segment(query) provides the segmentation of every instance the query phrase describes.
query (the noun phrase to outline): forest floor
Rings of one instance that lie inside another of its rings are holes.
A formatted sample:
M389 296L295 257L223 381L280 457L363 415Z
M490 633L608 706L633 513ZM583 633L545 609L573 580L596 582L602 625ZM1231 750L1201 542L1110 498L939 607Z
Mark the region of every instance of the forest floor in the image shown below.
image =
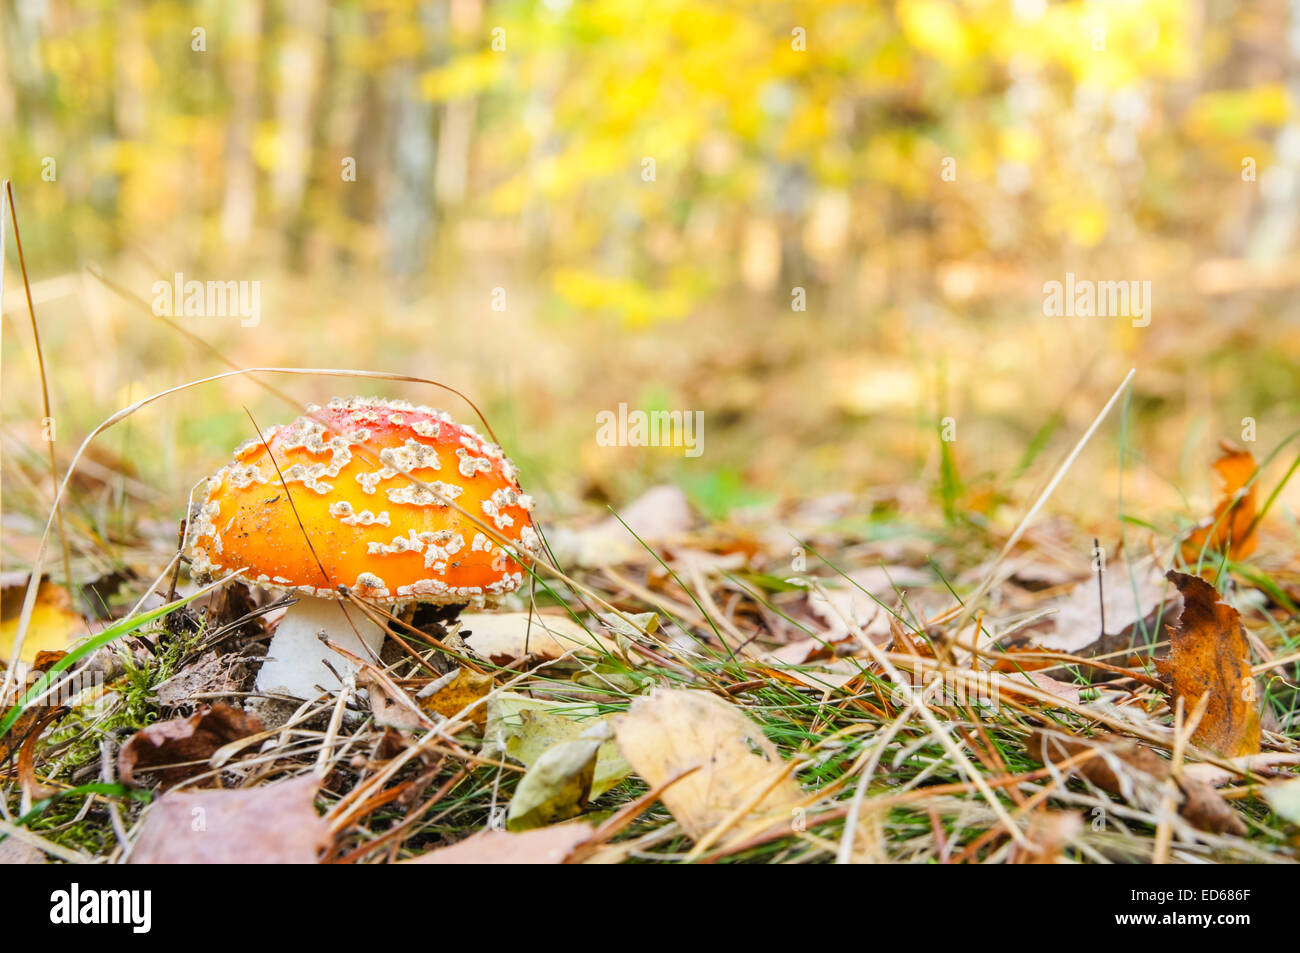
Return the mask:
M70 563L76 586L63 585L57 541L45 558L49 575L32 583L23 668L12 673L0 729L0 856L14 860L98 861L557 862L1292 862L1300 845L1300 652L1300 533L1273 505L1295 467L1282 444L1262 461L1227 443L1215 465L1223 496L1197 527L1174 534L1130 518L1118 539L1100 545L1087 528L1038 514L1056 482L1012 502L1024 517L1008 528L991 524L960 502L907 487L879 495L867 510L851 493L797 500L717 520L701 513L678 487L658 485L613 515L542 524L550 550L520 591L495 610L389 616L393 638L339 690L303 700L260 695L252 683L288 599L231 582L200 589L181 568L174 527L143 523L115 559L79 552ZM9 655L31 579L21 571L5 577L1 638ZM10 536L42 521L10 519Z

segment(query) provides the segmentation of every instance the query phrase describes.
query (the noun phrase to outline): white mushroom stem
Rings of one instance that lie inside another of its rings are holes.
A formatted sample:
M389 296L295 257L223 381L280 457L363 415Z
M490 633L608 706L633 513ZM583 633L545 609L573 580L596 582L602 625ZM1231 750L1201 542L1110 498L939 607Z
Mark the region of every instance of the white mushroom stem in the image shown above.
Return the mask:
M353 662L323 645L318 635L322 630L331 642L364 659L377 657L387 632L354 606L349 606L346 615L338 599L298 595L297 602L289 607L279 623L268 649L268 655L256 679L256 690L307 698L317 694L317 685L333 691L341 687L338 680L322 660L326 660L343 677L358 670Z

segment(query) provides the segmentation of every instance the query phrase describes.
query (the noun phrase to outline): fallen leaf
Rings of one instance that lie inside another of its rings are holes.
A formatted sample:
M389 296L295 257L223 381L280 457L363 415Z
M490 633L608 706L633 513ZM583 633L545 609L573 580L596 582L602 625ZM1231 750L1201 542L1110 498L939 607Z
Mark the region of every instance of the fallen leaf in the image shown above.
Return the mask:
M680 488L668 484L651 488L630 504L618 511L618 517L611 516L592 526L576 530L561 527L549 534L552 549L561 564L571 563L588 568L626 563L651 557L642 544L669 543L690 531L694 518L685 494Z
M1103 579L1105 632L1102 631L1102 600L1095 577L1079 584L1053 604L1056 608L1052 631L1034 639L1041 647L1083 656L1105 655L1145 645L1143 630L1153 640L1157 621L1170 593L1163 576L1153 563L1144 561L1131 567L1107 570ZM1118 665L1123 661L1111 659Z
M164 707L176 707L195 704L197 695L236 694L249 688L251 673L247 665L238 654L219 655L215 652L207 652L192 663L154 687L154 694L159 704Z
M1064 682L1040 672L1023 673L1019 672L1014 672L1003 675L1005 681L1025 683L1078 705L1080 701L1080 686ZM999 687L1004 691L1010 694L1019 694L1014 687L1003 683ZM1023 696L1033 701L1040 701L1027 695Z
M382 734L374 749L373 760L377 762L387 761L395 757L408 747L409 742L401 733L390 726L385 726Z
M317 815L313 804L319 781L313 776L308 775L249 789L174 792L163 795L149 810L127 862L135 864L314 864L331 839L327 822Z
M737 548L730 551L718 552L703 549L680 547L671 552L670 565L680 574L722 575L727 572L735 572L744 568L759 548L758 544L748 545L742 540L719 541L718 546L733 546ZM669 577L669 572L657 564L649 568L649 577L656 581Z
M638 695L643 685L643 680L629 674L619 666L598 662L572 675L573 684L595 689L600 692L606 692L612 689L627 695ZM652 676L645 676L644 681L652 680Z
M585 808L590 799L598 751L604 739L583 737L553 745L541 754L519 782L510 804L507 819L507 829L517 831L540 827L576 816Z
M660 618L658 612L646 612L625 614L626 618L615 613L598 613L599 617L616 635L620 635L630 639L642 639L648 634L652 634L659 630Z
M608 723L608 716L599 716L594 706L555 708L542 701L513 693L500 693L489 702L489 716L485 737L503 747L507 755L530 768L552 746L580 738L593 724ZM598 748L590 795L592 799L597 798L628 776L632 769L614 742L606 740Z
M1158 805L1162 795L1160 784L1171 776L1171 764L1152 750L1129 740L1114 736L1102 736L1085 741L1060 738L1036 730L1027 741L1027 753L1042 763L1059 762L1096 748L1109 756L1097 755L1069 769L1106 792L1122 797L1140 807L1150 810ZM1243 821L1213 787L1193 777L1185 775L1175 780L1182 797L1177 812L1198 829L1214 833L1245 834L1247 829ZM1116 762L1126 766L1130 771L1116 772Z
M365 691L376 724L408 732L424 727L417 710L418 703L408 698L404 700L395 697L387 686L368 671L363 669L356 674L357 689Z
M822 693L841 689L864 678L864 666L862 662L846 658L840 658L818 663L811 663L811 668L796 668L790 667L778 668L762 667L756 671L769 679L809 688Z
M0 765L7 764L12 753L27 741L51 710L51 706L32 704L24 709L8 732L0 740ZM0 698L0 710L6 710L17 701L56 663L68 654L61 651L52 652L42 651L37 654L34 661L25 668L20 664L17 678L9 697ZM0 676L6 670L6 663L0 659Z
M520 833L497 831L482 831L451 846L438 849L405 862L416 864L562 864L568 862L572 855L590 839L595 831L591 826L582 822L572 822Z
M827 627L827 640L834 641L856 635L855 628L878 643L889 637L891 613L882 606L893 606L899 601L898 590L931 582L929 575L906 566L873 566L847 573L847 579L836 577L836 587L808 593L809 610Z
M1270 773L1279 765L1294 765L1298 756L1294 753L1285 751L1261 752L1257 754L1230 760L1235 770L1204 762L1199 762L1186 765L1183 770L1185 774L1190 774L1214 787L1220 787L1239 778L1242 771L1251 772Z
M35 864L43 864L47 863L44 853L35 847L11 835L0 839L0 866Z
M847 636L833 642L826 639L802 639L788 643L762 656L763 661L787 665L803 665L832 658L839 649L850 649L857 644L853 637Z
M479 657L497 664L506 664L524 656L546 659L555 659L576 648L594 655L618 651L617 644L610 638L590 632L567 615L531 613L525 612L500 613L465 613L461 615L462 634L468 647Z
M1199 577L1171 571L1167 574L1182 596L1181 606L1175 608L1167 622L1171 646L1167 657L1155 660L1158 674L1169 687L1174 698L1182 697L1187 712L1193 711L1204 693L1209 692L1208 706L1191 740L1225 757L1253 754L1261 750L1260 698L1251 668L1249 643L1237 609L1221 601L1215 588Z
M1274 812L1280 817L1293 824L1300 824L1300 778L1293 778L1288 780L1266 786L1262 790L1263 796Z
M1010 578L1022 588L1032 591L1054 588L1076 582L1081 576L1080 571L1044 561L1043 557L1036 555L1032 558L1023 560L1016 565Z
M1255 485L1246 486L1258 469L1253 454L1225 440L1220 443L1221 455L1212 466L1222 482L1221 494L1212 517L1198 525L1182 544L1182 556L1185 562L1194 565L1199 563L1207 551L1225 553L1232 559L1244 558L1252 553L1258 544L1255 533L1256 501Z
M209 759L218 749L231 742L262 731L264 726L257 716L230 705L219 702L210 708L202 710L189 717L155 723L135 733L120 749L118 761L118 774L126 784L139 784L137 772L152 772L164 789L207 771Z
M65 650L72 642L88 633L86 621L73 608L65 588L56 585L43 578L39 584L36 598L19 658L23 662L33 663L40 652ZM0 592L0 657L7 664L11 659L27 585L27 575L21 574L21 581L14 577Z
M460 713L468 706L489 694L496 684L491 675L477 672L464 668L458 669L431 683L416 696L418 703L427 712L436 713L450 719ZM485 704L476 704L465 716L474 724L481 728L485 727L487 718L487 708Z
M632 767L651 787L657 787L693 768L700 768L665 791L662 800L692 839L699 840L736 811L763 794L730 832L767 818L775 823L788 822L791 809L803 799L800 788L792 777L777 778L786 769L776 749L759 726L735 706L703 691L657 689L652 695L634 700L627 714L614 719L618 745Z
M1050 864L1063 862L1062 855L1066 847L1083 829L1083 819L1078 813L1046 810L1035 812L1026 832L1028 847L1017 853L1013 862L1017 864Z

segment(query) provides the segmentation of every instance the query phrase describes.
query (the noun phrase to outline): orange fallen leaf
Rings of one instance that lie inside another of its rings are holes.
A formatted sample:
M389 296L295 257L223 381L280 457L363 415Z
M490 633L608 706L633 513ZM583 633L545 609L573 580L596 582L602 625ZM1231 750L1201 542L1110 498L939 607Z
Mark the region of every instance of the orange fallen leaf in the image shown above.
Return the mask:
M1208 691L1208 706L1191 740L1227 758L1260 752L1260 696L1252 673L1248 638L1236 609L1220 601L1216 589L1199 577L1173 571L1167 574L1182 596L1182 604L1167 624L1171 646L1168 656L1156 660L1157 673L1175 698L1182 697L1187 711L1192 711Z
M1257 543L1255 532L1256 506L1255 485L1246 486L1258 469L1253 454L1225 440L1220 443L1222 453L1212 466L1223 482L1221 497L1210 519L1202 522L1182 544L1182 558L1191 565L1199 562L1204 552L1211 550L1226 554L1233 559L1244 558L1255 550Z
M935 653L929 643L916 641L901 623L896 619L891 617L889 622L894 641L894 651L906 655L931 659L935 658Z

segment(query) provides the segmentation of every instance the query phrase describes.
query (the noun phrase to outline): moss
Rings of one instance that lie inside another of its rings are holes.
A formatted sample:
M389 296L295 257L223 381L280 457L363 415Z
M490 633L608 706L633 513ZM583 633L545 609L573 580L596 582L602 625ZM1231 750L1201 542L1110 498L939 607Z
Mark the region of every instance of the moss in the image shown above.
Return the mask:
M107 738L115 747L121 740L157 721L161 713L153 698L155 687L174 674L191 648L202 636L202 630L182 637L167 632L159 622L137 633L156 646L156 652L140 661L121 651L125 669L98 699L70 710L42 739L37 755L45 782L73 786L100 778L101 742ZM58 799L26 823L28 828L56 844L102 856L118 846L108 812L102 801L85 811L85 796ZM15 783L6 793L10 815L19 815L21 791ZM128 801L122 807L126 813L139 809Z

